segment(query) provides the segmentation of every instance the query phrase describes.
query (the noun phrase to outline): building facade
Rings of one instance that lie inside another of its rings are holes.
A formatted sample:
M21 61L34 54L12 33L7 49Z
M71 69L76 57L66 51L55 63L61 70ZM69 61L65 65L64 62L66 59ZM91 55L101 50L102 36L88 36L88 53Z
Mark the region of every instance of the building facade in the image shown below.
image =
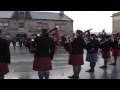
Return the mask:
M72 35L73 31L73 20L67 16L65 15L63 11L60 11L60 13L45 12L25 11L0 11L0 28L2 31L2 35L5 36L9 37L10 38L14 38L18 35L22 35L28 37L29 37L34 34L41 33L42 28L43 29L46 29L51 30L55 28L55 26L59 26L59 29L60 35L67 34Z
M112 16L112 31L113 29L112 33L114 34L119 32L120 34L120 12L116 13L115 12Z

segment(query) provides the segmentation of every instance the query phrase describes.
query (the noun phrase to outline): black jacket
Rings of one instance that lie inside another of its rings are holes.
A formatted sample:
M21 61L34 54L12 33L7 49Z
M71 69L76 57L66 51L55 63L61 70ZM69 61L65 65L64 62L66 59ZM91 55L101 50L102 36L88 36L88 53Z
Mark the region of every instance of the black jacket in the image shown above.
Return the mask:
M119 49L120 48L119 43L119 41L115 39L114 40L112 43L112 48L115 49Z
M36 58L40 58L51 57L52 60L54 55L55 49L55 43L53 39L49 37L45 36L40 36L42 37L37 37L39 38L35 39L34 43L36 51L35 52L34 57Z
M88 53L97 53L100 46L98 40L93 39L93 40L90 41L90 42L85 45L85 49L86 49Z
M67 51L71 54L75 55L76 54L83 54L83 50L85 45L85 43L82 37L78 37L74 39L72 43L71 41L70 45L69 43L65 43L64 46L64 47L66 50ZM68 46L71 45L71 48Z
M103 51L110 51L111 49L112 44L111 40L109 40L105 42L100 45L100 47L102 50Z
M10 56L9 43L7 40L0 38L0 62L4 62L9 64L10 62Z

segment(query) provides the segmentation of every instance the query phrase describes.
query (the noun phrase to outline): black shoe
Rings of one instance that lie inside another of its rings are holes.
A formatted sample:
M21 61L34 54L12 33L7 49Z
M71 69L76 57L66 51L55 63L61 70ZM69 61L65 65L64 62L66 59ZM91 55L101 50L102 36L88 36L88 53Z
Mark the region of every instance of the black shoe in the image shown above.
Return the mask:
M94 70L90 69L85 72L94 72Z
M73 79L79 79L79 76L77 76L71 75L73 76L68 76L68 78Z
M100 66L102 67L98 67L100 68L107 69L107 66Z
M112 63L109 65L118 65L116 63Z

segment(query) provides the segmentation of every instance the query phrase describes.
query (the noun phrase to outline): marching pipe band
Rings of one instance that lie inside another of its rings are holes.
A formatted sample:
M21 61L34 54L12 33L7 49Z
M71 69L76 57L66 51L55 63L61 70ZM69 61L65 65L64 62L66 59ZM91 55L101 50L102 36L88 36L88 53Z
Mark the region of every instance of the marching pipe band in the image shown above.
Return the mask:
M69 54L68 60L68 64L73 66L73 75L67 77L70 78L78 79L82 68L81 67L83 64L84 66L84 50L85 48L87 52L86 55L86 61L90 62L90 69L86 71L88 72L94 72L98 57L97 59L97 57L99 49L101 50L101 54L103 59L104 59L104 65L99 68L107 69L108 62L112 56L114 59L114 61L109 65L117 65L117 60L119 55L120 57L120 34L118 33L114 34L111 36L107 35L107 34L105 31L105 29L100 32L98 37L94 35L92 36L90 32L93 29L89 29L84 32L81 30L77 30L75 34L72 35L72 37L68 36L67 37L65 36L62 38L60 38L59 31L59 27L55 27L54 29L49 31L45 29L42 30L42 34L28 40L28 46L30 50L29 50L34 56L33 70L38 71L38 75L40 79L44 79L42 78L49 79L49 78L50 73L49 70L52 70L52 61L54 57L55 51L56 46L61 46L60 39L62 39L63 45L65 49ZM4 79L4 75L8 73L9 71L8 64L12 63L11 62L10 58L9 43L0 36L1 56L5 56L4 57L0 57L0 79ZM49 36L53 31L53 38L50 37ZM0 33L1 35L1 31L0 29ZM55 38L55 42L54 39L52 39ZM112 55L111 54L112 51Z
M101 54L103 59L104 59L104 65L99 68L107 69L107 65L109 60L110 60L113 55L114 61L114 62L109 65L116 65L117 63L117 59L120 54L120 39L119 41L120 34L118 33L114 35L113 39L112 41L112 37L105 32L105 28L101 33L103 33L98 37L94 35L92 38L90 35L90 30L92 29L88 30L84 32L83 32L79 35L82 36L86 34L87 33L88 33L88 37L86 38L80 37L83 38L84 42L85 42L84 47L81 47L87 50L86 61L89 61L90 63L91 70L90 68L87 72L94 72L94 70L97 60L97 56L99 49L101 50ZM79 48L73 48L78 46L74 44L75 40L78 45L76 38L78 37L74 37L74 39L72 36L72 39L69 37L66 43L65 45L64 43L64 46L66 50L67 51L68 51L70 55L69 56L69 64L73 65L73 70L74 74L70 77L68 78L78 78L78 72L76 75L77 70L80 74L81 66L82 65L85 63L81 60L84 58L82 57L83 56L79 57L76 55L73 54L75 53L72 53L78 49ZM75 64L78 58L79 58L79 61L76 63L78 63L81 61L83 62L78 65L79 68L75 68L76 66ZM111 55L111 50L112 52L112 56ZM75 56L73 58L73 55ZM73 63L72 60L72 58L73 59ZM72 63L70 63L71 61ZM66 45L67 44L69 45Z
M114 62L109 65L116 65L117 63L117 59L119 55L120 49L119 38L120 40L119 35L120 37L119 33L114 34L113 37L109 36L105 31L105 29L100 32L99 36L93 35L89 32L93 29L89 29L84 32L81 31L83 30L77 30L76 33L73 33L72 37L68 36L69 35L64 35L61 39L62 39L63 45L65 49L69 54L69 57L68 64L73 66L73 75L67 77L70 78L77 78L75 79L79 78L79 75L82 68L81 69L81 65L84 65L84 59L83 55L84 53L84 49L88 50L87 51L86 56L86 61L90 62L90 69L85 72L94 72L94 69L96 65L98 57L97 59L97 56L100 48L101 52L101 54L104 61L104 65L99 68L107 69L107 65L109 60L113 55L114 59ZM55 39L56 45L54 46L60 46L60 39L59 33L57 28L54 29L47 32L49 34L51 34L51 32L56 31L53 34L53 35ZM112 56L111 55L111 50L112 52ZM52 57L54 55L53 53Z
M95 68L98 58L97 58L99 50L100 48L102 57L104 60L104 65L99 68L107 69L107 66L108 62L112 56L114 57L114 61L109 65L117 65L117 60L119 55L120 49L120 34L118 33L114 34L113 37L109 36L105 31L105 29L100 32L99 36L93 35L89 32L93 29L89 29L84 32L81 30L77 30L71 37L67 35L64 35L61 39L60 37L58 27L56 27L52 30L42 30L42 34L41 35L37 35L35 38L31 38L31 40L29 40L29 47L31 54L34 54L33 70L38 71L38 75L40 79L44 79L42 78L49 79L49 78L50 73L49 70L52 70L52 60L53 60L56 48L56 46L61 46L61 40L63 43L64 49L69 53L68 62L68 64L73 66L73 75L67 77L69 78L78 79L82 68L81 67L83 64L84 66L84 49L87 51L85 60L90 63L90 69L89 69L85 72L95 72ZM51 34L53 37L54 38L49 37ZM112 50L112 54L111 56L111 52Z

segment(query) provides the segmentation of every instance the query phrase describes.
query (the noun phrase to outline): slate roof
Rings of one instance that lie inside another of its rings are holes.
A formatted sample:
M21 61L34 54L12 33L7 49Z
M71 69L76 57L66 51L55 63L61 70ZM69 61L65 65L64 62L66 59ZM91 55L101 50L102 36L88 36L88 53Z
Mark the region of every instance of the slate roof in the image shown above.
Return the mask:
M61 14L60 16L60 13L46 12L40 12L30 11L30 13L32 17L32 19L39 19L52 20L63 20L74 21L66 15L64 13L63 17ZM13 14L15 11L0 11L0 18L11 18Z
M14 11L0 11L0 18L11 18L12 14L13 16Z

